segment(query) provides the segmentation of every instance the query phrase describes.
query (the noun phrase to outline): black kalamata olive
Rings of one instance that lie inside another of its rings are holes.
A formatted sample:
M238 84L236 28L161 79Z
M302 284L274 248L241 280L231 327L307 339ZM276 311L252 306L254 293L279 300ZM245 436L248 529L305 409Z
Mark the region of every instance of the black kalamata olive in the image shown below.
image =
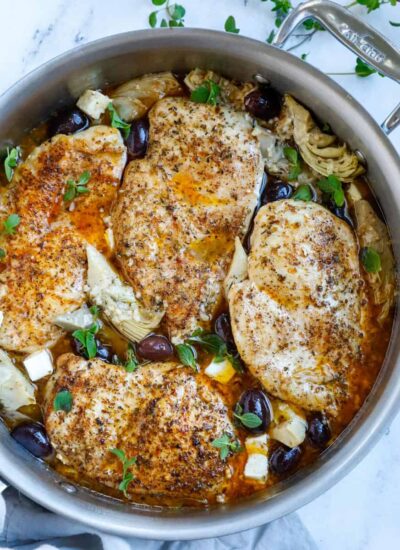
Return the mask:
M146 153L148 145L149 137L149 122L147 118L143 118L138 120L133 121L131 126L131 130L128 137L126 141L127 151L129 160L131 160L144 157Z
M104 345L97 337L95 340L97 348L96 358L98 358L104 361L109 363L113 362L113 352L111 347ZM89 358L85 348L79 340L75 338L72 338L72 347L74 351L77 355L81 356L87 359Z
M270 457L269 462L272 472L276 474L281 475L288 473L294 469L298 464L300 460L301 455L301 451L300 447L289 448L283 445L276 448L272 453Z
M263 120L268 121L278 116L280 113L282 105L282 95L274 89L270 87L265 87L252 91L245 97L244 102L245 109L253 116Z
M276 180L268 182L265 191L262 198L262 204L266 204L272 202L285 199L289 199L293 194L294 190L292 186L288 183Z
M52 452L52 447L46 432L45 428L41 423L35 422L26 422L17 426L12 430L10 435L20 444L35 456L39 458L43 458L49 456Z
M79 109L75 107L75 108L62 112L57 115L51 120L49 122L49 133L52 137L57 134L65 134L69 135L88 128L90 124L88 116Z
M346 223L350 225L350 227L354 228L354 224L352 219L349 213L348 207L346 202L341 206L340 207L335 204L333 200L329 200L327 204L328 209L335 215L346 222Z
M323 448L327 445L331 437L331 432L328 421L322 414L318 414L309 422L307 434L308 439L312 445L316 447Z
M172 358L174 351L173 347L171 343L166 336L153 334L148 336L142 340L137 344L136 349L137 353L140 358L145 359L152 361L163 361Z
M251 389L245 391L241 396L238 403L242 415L248 413L252 413L258 416L262 422L261 425L255 428L247 428L250 432L257 434L263 433L267 431L272 419L272 408L269 400L265 393L261 390L255 389Z
M229 313L221 313L215 321L214 327L215 333L223 339L226 344L231 347L235 348L235 342L233 337L230 319Z

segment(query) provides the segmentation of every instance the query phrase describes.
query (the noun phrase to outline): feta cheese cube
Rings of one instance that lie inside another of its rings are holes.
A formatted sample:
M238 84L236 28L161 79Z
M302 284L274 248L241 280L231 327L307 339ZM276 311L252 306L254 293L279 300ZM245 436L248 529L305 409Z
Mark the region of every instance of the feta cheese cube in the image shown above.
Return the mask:
M298 446L304 441L308 425L306 419L291 408L288 404L281 402L276 402L274 405L274 417L277 418L269 432L270 437L282 443L291 448Z
M80 97L77 102L77 106L86 114L93 119L99 119L102 114L106 111L108 104L112 101L109 97L105 95L100 92L92 90L86 90Z
M263 454L257 453L249 454L247 461L245 465L244 474L245 477L262 482L266 481L268 474L268 458Z
M33 353L24 359L23 363L28 373L31 380L34 381L38 380L52 373L53 371L53 359L51 353L48 349L44 349Z
M220 362L215 362L215 358L207 367L204 372L208 376L221 383L226 384L232 379L236 372L231 363L228 359L224 359L224 360Z

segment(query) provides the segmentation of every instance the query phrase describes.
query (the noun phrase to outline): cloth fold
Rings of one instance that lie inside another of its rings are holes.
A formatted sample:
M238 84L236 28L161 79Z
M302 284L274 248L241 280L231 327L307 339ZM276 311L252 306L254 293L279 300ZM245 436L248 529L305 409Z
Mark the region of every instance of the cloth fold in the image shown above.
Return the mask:
M3 516L0 520L2 527L0 539L0 548L11 548L21 550L137 550L293 550L316 550L317 546L295 513L258 528L231 535L216 538L191 541L159 541L120 537L95 530L82 524L60 516L49 511L25 497L12 487L7 487L0 496Z

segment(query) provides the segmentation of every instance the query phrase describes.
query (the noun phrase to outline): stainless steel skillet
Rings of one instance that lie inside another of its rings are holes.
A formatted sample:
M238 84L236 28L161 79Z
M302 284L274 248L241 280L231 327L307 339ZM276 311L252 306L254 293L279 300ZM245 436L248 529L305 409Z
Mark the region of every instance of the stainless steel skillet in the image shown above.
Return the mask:
M313 110L321 120L327 121L338 135L363 154L368 162L369 178L381 205L390 230L398 265L400 258L400 159L385 135L400 123L400 108L394 111L380 128L363 108L339 86L319 71L295 57L275 47L234 35L195 29L168 29L127 33L103 39L73 50L42 66L16 84L0 98L0 146L19 142L23 134L52 112L73 102L83 90L121 82L140 74L167 70L182 71L198 66L213 69L235 79L247 80L259 75L268 80L278 89L289 92ZM398 409L400 400L400 357L399 320L396 316L391 341L381 373L367 401L349 427L312 467L303 470L274 488L233 505L200 510L168 510L127 505L71 484L58 476L44 463L35 459L13 441L4 427L0 426L0 472L5 480L45 507L87 524L92 528L125 535L168 540L212 537L246 529L268 522L292 511L314 498L333 485L362 459L385 430ZM312 0L293 11L283 24L275 40L275 45L282 45L295 26L308 16L316 18L341 41L378 70L396 81L400 81L400 53L380 35L355 18L350 12L331 2Z

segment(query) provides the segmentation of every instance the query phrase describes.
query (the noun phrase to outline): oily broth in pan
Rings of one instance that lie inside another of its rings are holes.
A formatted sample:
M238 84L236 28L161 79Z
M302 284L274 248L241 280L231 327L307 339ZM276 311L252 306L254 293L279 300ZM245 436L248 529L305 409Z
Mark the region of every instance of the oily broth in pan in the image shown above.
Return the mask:
M229 471L223 494L198 495L177 497L155 491L144 494L133 493L126 495L116 487L108 487L70 465L63 463L54 453L45 458L58 472L74 481L99 492L133 501L171 506L189 505L202 506L209 503L235 500L271 486L293 474L296 470L312 463L317 457L345 428L359 409L372 387L383 361L389 340L393 317L392 308L384 320L379 319L383 304L374 304L374 287L361 267L361 273L365 283L366 296L364 330L369 337L363 339L361 351L358 360L353 362L348 373L348 381L352 389L351 398L341 404L337 416L328 415L330 437L320 446L316 446L311 430L316 418L321 419L321 414L305 410L291 404L294 411L308 422L307 434L303 441L294 447L301 449L296 457L276 455L275 466L271 464L271 457L282 448L289 453L289 448L273 438L268 439L269 472L262 481L246 477L244 472L249 453L246 449L246 439L256 434L237 421L235 437L240 444L240 452L229 452L228 456L223 458ZM265 390L259 380L245 367L243 373L234 375L227 383L221 383L203 373L213 358L213 354L200 346L195 346L199 371L196 375L198 384L203 385L221 396L233 421L233 412L243 393L249 390L264 391L273 404L280 400ZM237 108L238 104L246 104L248 113L262 116L262 102L257 95L264 92L257 89L251 100L246 99L254 87L249 84L232 84L211 73L205 76L195 71L191 79L192 89L205 88L204 97L213 92L211 81L219 88L219 101L231 103ZM120 272L120 264L105 235L107 224L98 222L98 205L94 202L89 210L71 215L75 228L83 237L91 240L116 270ZM31 420L41 422L43 418L46 389L49 377L45 376L35 382L36 404L19 408L17 416L3 409L2 417L11 430L22 423ZM101 327L96 336L108 352L108 360L113 363L119 359L123 364L128 354L128 342L100 310ZM355 223L356 213L348 194L351 185L353 194L358 191L358 200L366 200L378 211L364 175L358 174L350 181L342 182L347 202L346 216ZM308 184L286 179L280 166L275 174L266 166L266 186L260 201L261 206L266 203L268 193L274 186L279 199L286 200L278 193L285 193L289 184L294 192L298 186ZM44 123L30 132L21 142L22 160L26 158L35 148L51 137L49 127L55 125ZM65 353L77 354L77 346L70 334L66 333L51 347L54 363ZM209 323L199 322L200 326L205 325L208 332L213 332L216 320L229 312L229 305L222 295ZM212 258L221 252L221 242L212 239L204 242L201 251L202 258ZM272 103L270 120L259 120L260 131L273 131L279 114L273 111L279 107ZM19 370L27 377L26 371L22 362L26 355L9 349L8 353ZM165 92L157 92L151 100L142 102L138 113L143 117L142 108L146 111L163 95L169 96L167 85ZM315 186L310 175L310 167L302 162L315 199L321 202L325 199ZM170 339L172 334L163 320L155 332ZM106 111L95 123L111 124L110 112ZM175 90L170 94L174 97L190 96L190 89L182 87L182 93ZM193 185L180 179L181 191L184 196L186 187L192 192ZM111 214L111 202L108 210L102 206L101 217L107 220ZM1 173L2 194L6 195L8 182ZM301 156L294 140L289 137L286 143ZM335 213L344 218L343 212L331 205L327 205ZM115 89L107 89L103 93L112 97ZM313 427L317 430L324 429L318 422ZM138 369L147 369L145 361ZM224 434L214 434L213 441ZM142 133L138 132L137 141L142 139ZM174 360L180 362L176 350ZM273 92L274 102L278 100ZM6 269L4 262L0 269ZM138 144L133 142L133 150ZM264 108L268 111L268 103Z

